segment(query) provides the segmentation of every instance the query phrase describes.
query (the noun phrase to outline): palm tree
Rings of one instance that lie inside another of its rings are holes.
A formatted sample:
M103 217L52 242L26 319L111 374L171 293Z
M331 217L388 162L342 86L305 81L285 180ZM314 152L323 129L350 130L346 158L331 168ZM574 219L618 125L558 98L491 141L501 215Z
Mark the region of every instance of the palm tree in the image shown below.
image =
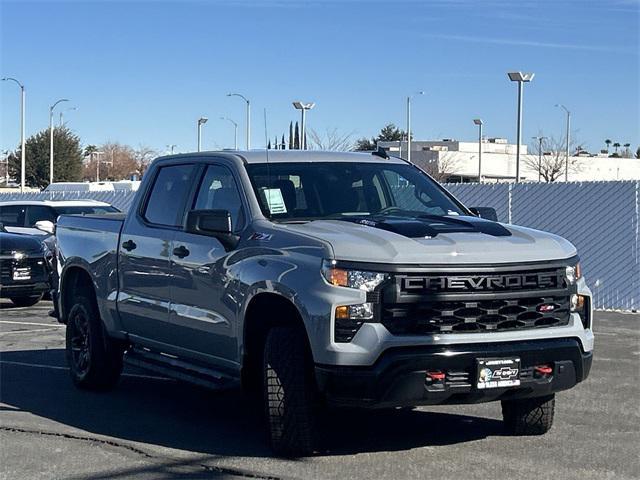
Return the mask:
M612 144L612 141L610 139L606 139L605 141L607 152L608 153L609 153L609 149L611 144Z
M620 149L621 144L617 142L616 141L613 145L614 149L615 147L615 151L616 155L618 152L619 147Z
M85 157L91 157L92 155L93 154L97 152L98 150L97 146L93 145L87 145L84 150L84 153Z
M630 149L631 144L630 143L626 143L624 144L625 150L625 157L630 158L631 158Z

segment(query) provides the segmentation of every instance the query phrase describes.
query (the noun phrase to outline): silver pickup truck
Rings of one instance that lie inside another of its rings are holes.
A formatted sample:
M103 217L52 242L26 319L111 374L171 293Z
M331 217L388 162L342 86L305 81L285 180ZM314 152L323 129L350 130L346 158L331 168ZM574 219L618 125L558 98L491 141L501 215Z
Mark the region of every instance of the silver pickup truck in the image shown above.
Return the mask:
M329 405L387 408L435 404L501 401L506 431L520 435L543 434L552 426L555 393L573 387L590 373L593 346L591 294L582 277L575 247L556 235L496 222L493 209L467 208L416 166L384 154L283 151L191 153L159 158L150 167L127 215L62 216L56 229L61 269L58 303L60 320L66 324L67 356L73 381L80 388L103 390L116 386L124 361L168 376L216 389L242 386L264 404L271 444L279 455L307 454L317 449L318 412Z

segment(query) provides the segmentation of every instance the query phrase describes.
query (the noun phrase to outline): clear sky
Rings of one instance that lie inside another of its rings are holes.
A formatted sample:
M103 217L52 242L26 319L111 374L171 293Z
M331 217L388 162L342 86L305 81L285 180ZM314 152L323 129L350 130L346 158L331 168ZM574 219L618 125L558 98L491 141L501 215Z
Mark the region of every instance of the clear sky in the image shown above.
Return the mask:
M289 121L300 118L291 105L292 100L315 101L317 106L308 116L309 126L320 132L333 128L356 137L374 135L388 121L405 128L405 96L420 89L426 93L413 101L413 129L417 139L452 138L473 140L477 134L472 118L483 117L486 135L515 139L516 87L507 80L507 70L535 71L535 80L524 88L524 142L540 132L562 136L565 114L553 104L564 103L573 113L573 124L579 139L591 150L604 148L604 139L640 144L639 53L640 0L336 0L84 1L0 1L0 76L13 76L25 83L27 91L27 136L48 126L48 105L65 96L79 110L66 112L66 119L85 145L117 140L137 147L141 143L164 151L166 144L177 144L179 152L196 149L196 119L203 115L210 118L203 131L205 149L232 147L233 128L218 118L227 115L240 123L239 140L244 140L244 106L241 100L224 96L232 90L245 94L252 102L252 146L265 145L263 110L267 109L269 138L288 132ZM0 149L13 149L19 142L19 90L14 84L0 83Z

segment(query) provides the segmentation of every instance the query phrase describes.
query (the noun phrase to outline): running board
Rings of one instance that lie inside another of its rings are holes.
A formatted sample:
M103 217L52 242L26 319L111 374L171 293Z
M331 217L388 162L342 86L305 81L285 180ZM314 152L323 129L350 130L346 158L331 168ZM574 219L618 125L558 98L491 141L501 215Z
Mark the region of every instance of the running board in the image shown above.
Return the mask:
M218 390L228 389L236 387L239 383L236 379L207 367L190 363L171 355L160 353L143 348L138 347L134 347L127 351L124 357L124 361L126 364L157 373L170 378L201 386L209 389Z

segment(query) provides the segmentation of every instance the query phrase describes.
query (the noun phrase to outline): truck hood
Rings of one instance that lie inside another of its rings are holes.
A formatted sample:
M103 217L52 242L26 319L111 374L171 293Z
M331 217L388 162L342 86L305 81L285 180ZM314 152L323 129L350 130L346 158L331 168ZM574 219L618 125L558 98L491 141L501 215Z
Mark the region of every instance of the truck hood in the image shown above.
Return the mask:
M447 231L424 235L416 236L415 228L409 228L409 235L401 228L392 228L391 232L386 225L377 225L373 222L362 223L336 220L321 220L300 224L291 224L281 225L288 230L310 236L329 243L333 250L335 259L345 261L402 264L493 264L532 262L566 259L576 255L576 248L568 241L556 235L524 227L503 224L467 217L460 217L461 221L469 220L472 225L479 225L479 228L467 228L468 231Z

